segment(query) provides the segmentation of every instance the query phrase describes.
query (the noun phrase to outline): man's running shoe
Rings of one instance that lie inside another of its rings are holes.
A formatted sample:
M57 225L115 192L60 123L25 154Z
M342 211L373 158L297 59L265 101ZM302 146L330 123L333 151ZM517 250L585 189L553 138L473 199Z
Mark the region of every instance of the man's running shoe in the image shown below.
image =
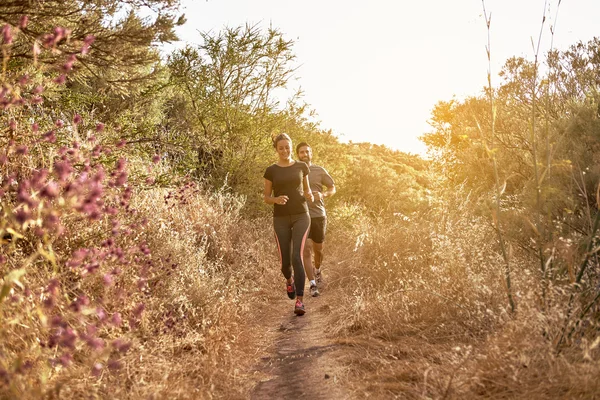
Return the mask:
M294 299L296 296L294 281L293 282L293 279L291 283L286 283L286 288L287 294L290 299Z
M315 279L317 283L321 283L322 281L322 277L320 268L314 270Z
M311 284L310 287L310 293L312 297L316 297L320 295L318 288L316 284Z
M300 300L296 300L294 311L295 314L299 316L300 316L305 314L305 309L304 305Z

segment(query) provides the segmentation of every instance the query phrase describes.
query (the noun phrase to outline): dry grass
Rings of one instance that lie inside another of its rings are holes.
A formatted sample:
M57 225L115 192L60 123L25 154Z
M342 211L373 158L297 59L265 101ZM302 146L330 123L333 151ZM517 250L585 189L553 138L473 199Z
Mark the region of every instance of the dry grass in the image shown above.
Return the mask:
M573 340L558 355L556 344L563 330L568 299L564 286L559 285L546 291L546 309L540 309L540 285L536 258L515 251L512 259L515 294L519 308L516 314L510 315L503 276L503 261L495 248L493 228L482 219L459 210L442 224L433 215L374 222L358 219L355 225L333 220L330 231L329 259L332 264L328 286L339 293L339 301L333 307L330 333L351 350L347 360L353 373L348 382L358 398L487 398L502 399L525 398L597 398L599 393L600 352L594 338L598 335L597 324L590 318L584 336ZM347 245L351 236L355 237L353 250ZM345 218L343 212L336 217Z
M12 319L18 324L4 326L2 347L5 359L28 363L27 369L21 372L3 364L11 372L9 384L2 386L3 397L32 398L48 397L73 398L244 398L252 383L245 374L250 368L259 340L246 322L256 311L249 307L252 301L263 301L268 287L278 277L272 250L270 227L266 221L244 221L239 213L244 201L231 194L219 193L209 194L192 184L179 191L178 199L165 201L167 191L159 189L141 191L133 196L130 211L120 216L120 228L130 232L113 238L125 252L128 261L118 266L121 270L109 286L102 278L116 267L114 263L104 261L95 273L84 278L64 266L72 250L82 247L102 249L112 230L105 219L92 224L80 219L65 220L67 234L53 244L58 262L58 273L40 260L38 268L28 270L23 282L36 293L43 294L43 288L51 277L59 277L64 300L60 300L57 309L79 333L91 325L97 325L96 336L107 344L96 351L78 343L68 367L47 361L62 354L52 349L35 344L48 339L51 327L37 316L42 309L42 298L28 297L20 299L20 290L15 287L13 302L2 309L4 321ZM12 265L22 264L28 252L23 242L11 247L2 249ZM68 305L78 293L86 295L92 305L83 315L68 311ZM100 305L108 316L120 311L124 322L119 326L99 324L95 307ZM119 354L109 344L118 339L127 343L130 349ZM130 319L136 304L144 304L144 310L137 322ZM141 245L150 250L143 256L136 251ZM98 374L91 374L94 364L102 365ZM117 362L118 366L108 369L110 360ZM29 324L29 330L23 331L23 324Z

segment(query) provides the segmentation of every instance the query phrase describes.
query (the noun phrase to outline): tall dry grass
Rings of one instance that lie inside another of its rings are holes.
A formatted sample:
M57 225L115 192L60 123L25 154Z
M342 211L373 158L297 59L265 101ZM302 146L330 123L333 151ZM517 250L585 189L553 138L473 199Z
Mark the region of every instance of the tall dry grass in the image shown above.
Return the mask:
M597 379L600 368L600 354L596 317L585 318L586 329L578 331L577 337L559 355L555 347L563 329L569 290L559 283L547 290L547 308L541 308L539 262L535 254L516 249L511 252L511 263L514 267L513 292L518 309L513 315L507 300L504 276L504 260L495 243L495 229L485 218L470 211L476 208L462 192L452 195L444 194L444 203L434 203L427 213L375 221L355 219L356 225L344 220L347 212L332 212L328 251L333 255L328 287L340 294L333 309L329 332L352 351L347 361L353 367L349 382L358 397L393 398L594 398L600 389Z
M59 300L54 315L62 315L80 338L86 327L94 326L95 337L106 344L95 347L77 343L68 362L47 362L60 357L60 349L43 345L52 328L51 317L39 319L43 296L24 296L18 288L13 289L12 305L2 308L3 320L16 322L3 326L3 357L28 367L9 371L6 384L1 387L4 398L58 397L63 398L243 398L251 383L245 375L256 349L255 337L246 319L253 313L251 297L260 301L276 274L270 237L263 234L270 228L259 221L247 222L239 213L244 200L228 193L209 193L190 183L174 191L156 188L133 193L128 213L120 217L120 227L130 232L117 239L121 249L143 248L145 253L132 254L144 262L121 264L121 271L114 273L115 263L102 263L94 275L83 278L63 267L71 248L102 249L112 229L103 226L103 221L91 224L85 221L65 222L65 230L77 233L53 243L60 275L49 269L30 267L22 279L23 285L40 294L35 288L43 287L49 279L61 279L61 296L72 300L74 293L85 294L86 302L78 313L66 311L70 303ZM15 264L24 263L19 254L20 242L9 255L5 245L1 251ZM102 324L99 320L112 318L118 312L123 321ZM24 318L39 322L33 326L23 326ZM135 308L141 304L144 310L134 319ZM107 276L112 276L114 280L107 284Z

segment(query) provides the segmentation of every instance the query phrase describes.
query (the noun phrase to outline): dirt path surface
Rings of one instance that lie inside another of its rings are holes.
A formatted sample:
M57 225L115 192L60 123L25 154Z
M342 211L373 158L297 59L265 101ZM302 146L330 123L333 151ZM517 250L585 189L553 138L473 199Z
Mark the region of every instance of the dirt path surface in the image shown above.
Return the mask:
M302 316L293 315L293 301L284 299L274 302L265 312L262 324L268 328L265 338L271 345L267 347L267 352L261 356L256 366L257 384L251 394L252 400L275 399L351 399L349 393L345 392L340 382L340 377L346 374L341 362L342 348L326 336L327 317L330 311L328 303L334 297L325 291L317 298L305 296L306 315Z

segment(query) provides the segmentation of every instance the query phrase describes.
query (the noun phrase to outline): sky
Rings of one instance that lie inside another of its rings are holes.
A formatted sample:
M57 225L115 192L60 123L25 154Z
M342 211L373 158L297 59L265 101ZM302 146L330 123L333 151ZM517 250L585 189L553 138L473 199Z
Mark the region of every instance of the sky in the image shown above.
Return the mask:
M304 91L304 100L314 109L321 128L330 130L344 142L372 142L405 152L424 155L426 146L417 138L432 129L427 122L436 103L480 94L487 81L488 62L485 50L488 38L481 0L302 0L182 0L182 10L188 22L177 30L181 42L173 44L178 47L201 42L198 31L218 31L226 26L234 27L250 23L266 28L271 25L283 32L285 38L293 40L297 70L289 92L299 87ZM541 31L540 58L551 48L563 50L579 41L585 42L600 34L600 0L533 0L486 0L485 5L487 14L491 14L490 36L492 85L500 83L497 75L505 60L513 56L520 56L532 61ZM545 10L546 20L542 25Z

